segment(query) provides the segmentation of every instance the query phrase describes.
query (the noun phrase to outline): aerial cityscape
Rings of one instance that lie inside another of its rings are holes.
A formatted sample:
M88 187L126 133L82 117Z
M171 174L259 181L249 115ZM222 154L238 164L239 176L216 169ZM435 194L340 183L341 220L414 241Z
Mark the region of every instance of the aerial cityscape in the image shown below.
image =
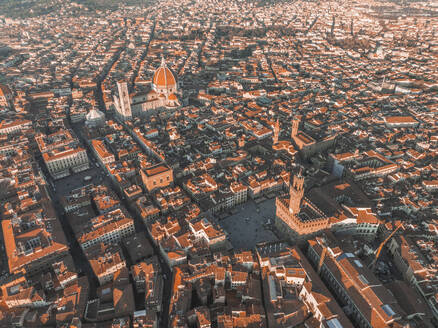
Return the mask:
M438 328L438 0L2 0L0 10L0 327L123 328L287 328Z

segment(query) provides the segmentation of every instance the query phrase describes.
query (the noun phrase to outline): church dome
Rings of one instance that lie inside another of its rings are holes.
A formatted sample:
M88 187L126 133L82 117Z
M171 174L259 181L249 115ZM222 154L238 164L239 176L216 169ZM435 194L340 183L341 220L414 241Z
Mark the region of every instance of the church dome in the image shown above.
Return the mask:
M161 65L155 72L153 76L152 82L155 90L157 90L159 93L164 92L172 92L176 90L176 85L177 83L174 75L170 69L167 66L163 58L162 61Z
M158 87L166 87L177 84L173 74L170 70L169 68L165 67L159 67L154 74L153 81L154 84Z

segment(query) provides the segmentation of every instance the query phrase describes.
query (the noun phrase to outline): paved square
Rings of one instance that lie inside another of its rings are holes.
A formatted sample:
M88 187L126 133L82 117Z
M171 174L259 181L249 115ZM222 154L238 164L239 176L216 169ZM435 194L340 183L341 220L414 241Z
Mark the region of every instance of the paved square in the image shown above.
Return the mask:
M271 230L267 229L266 224L269 219L272 225L275 214L275 198L257 204L251 200L244 204L237 207L238 212L219 221L219 223L223 229L227 232L231 243L235 249L252 249L258 243L279 240ZM258 207L260 211L256 211Z

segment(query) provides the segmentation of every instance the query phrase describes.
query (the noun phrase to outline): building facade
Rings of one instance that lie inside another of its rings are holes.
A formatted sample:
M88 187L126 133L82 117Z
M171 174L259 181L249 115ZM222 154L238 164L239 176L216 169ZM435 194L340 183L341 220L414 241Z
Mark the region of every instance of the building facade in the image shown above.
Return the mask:
M155 189L169 186L173 184L173 170L170 168L162 164L158 165L158 166L141 170L140 172L144 186L149 191L155 190Z
M47 167L49 172L54 179L59 179L66 176L70 175L70 169L75 173L83 171L89 169L89 162L88 157L84 148L79 147L72 149L66 149L63 151L56 151L48 153L43 153L43 158Z

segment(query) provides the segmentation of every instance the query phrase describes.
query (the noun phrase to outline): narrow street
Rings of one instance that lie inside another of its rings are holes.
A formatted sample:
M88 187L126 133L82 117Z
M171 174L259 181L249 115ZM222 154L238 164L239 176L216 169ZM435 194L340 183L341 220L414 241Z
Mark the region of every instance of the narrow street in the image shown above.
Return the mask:
M98 285L98 282L86 257L78 243L74 235L73 229L64 214L64 211L60 204L61 197L65 195L54 189L49 182L48 187L49 196L52 200L52 203L59 219L68 243L71 255L79 275L86 275L88 279L90 287L89 292L89 298L93 299L96 295L96 289ZM47 181L52 181L43 161L39 158L40 165ZM71 176L51 183L59 184L65 184L65 180L75 178Z
M167 321L171 286L172 272L160 254L158 249L155 245L142 220L136 213L114 184L110 178L108 177L99 165L98 169L94 163L98 162L94 154L91 150L81 131L81 124L73 124L72 128L75 133L83 145L87 148L87 152L90 162L90 166L95 166L88 171L94 172L91 174L87 171L68 177L70 182L65 181L61 184L72 183L76 183L83 186L82 179L77 177L89 175L93 177L93 183L105 184L112 187L112 188L117 194L122 204L128 211L132 218L133 218L136 232L141 232L145 234L150 242L154 249L154 253L158 256L163 276L165 275L168 278L164 282L163 301L164 303L159 317L160 327L167 327L168 322ZM74 237L73 231L67 222L67 226L64 230L74 242L69 242L74 246L76 244L80 252L82 252ZM82 260L87 263L88 268L89 267L88 262L84 256ZM82 269L86 272L87 268ZM75 246L75 252L78 252ZM70 190L74 188L68 189L66 190Z
M136 79L139 73L140 65L146 57L148 55L149 47L150 43L153 39L155 31L156 23L155 17L153 17L153 25L152 30L150 34L150 37L146 44L145 48L134 70L134 73L131 79L131 85L135 83L134 82Z

